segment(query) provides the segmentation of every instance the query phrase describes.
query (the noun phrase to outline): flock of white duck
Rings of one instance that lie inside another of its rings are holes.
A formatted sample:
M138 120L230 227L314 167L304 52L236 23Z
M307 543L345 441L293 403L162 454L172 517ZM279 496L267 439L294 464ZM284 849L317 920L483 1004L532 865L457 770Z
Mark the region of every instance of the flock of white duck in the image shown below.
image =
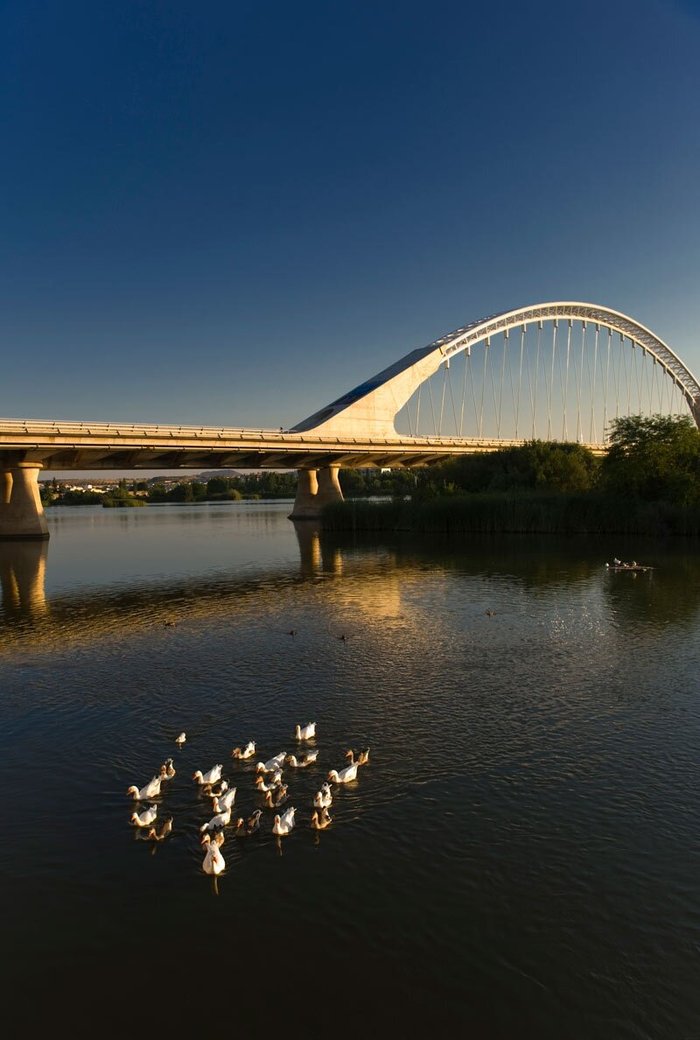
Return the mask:
M200 842L205 851L201 869L207 874L217 876L225 870L226 863L220 848L224 845L227 828L231 828L235 837L247 837L260 831L263 809L258 808L248 817L232 817L237 791L223 776L223 764L217 764L205 772L195 771L192 778L199 786L200 792L210 797L214 815L199 828ZM264 807L271 810L279 809L289 801L289 785L283 779L283 768L304 769L316 763L319 751L315 748L294 754L280 753L265 761L256 762L254 787L263 798ZM326 779L314 796L309 825L315 831L325 830L333 821L328 811L333 801L332 785L349 784L358 778L358 769L369 762L369 748L356 754L351 748L344 754L348 762L342 769L329 771ZM133 812L130 819L132 826L140 829L147 840L158 842L165 840L172 830L173 818L169 818L157 829L158 804L150 803L141 811ZM173 758L167 758L158 772L142 789L132 784L126 791L136 802L148 802L162 794L162 786L176 775ZM272 833L280 838L291 834L296 824L296 807L291 806L273 816ZM294 737L298 743L316 740L316 722L304 725L296 724ZM231 753L232 759L242 761L253 759L256 755L256 743L250 740L244 747L235 747ZM180 749L186 742L186 732L181 732L175 741Z

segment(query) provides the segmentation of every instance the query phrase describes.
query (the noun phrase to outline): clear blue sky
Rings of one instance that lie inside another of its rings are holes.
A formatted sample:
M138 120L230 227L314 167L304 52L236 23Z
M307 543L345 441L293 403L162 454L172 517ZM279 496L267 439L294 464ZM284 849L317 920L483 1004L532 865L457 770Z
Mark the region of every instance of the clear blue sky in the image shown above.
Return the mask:
M1 229L0 242L0 413L4 416L272 426L293 424L405 353L483 314L555 298L593 301L626 312L655 330L700 377L700 7L698 0L544 0L532 3L404 2L184 2L180 0L6 0L0 4Z

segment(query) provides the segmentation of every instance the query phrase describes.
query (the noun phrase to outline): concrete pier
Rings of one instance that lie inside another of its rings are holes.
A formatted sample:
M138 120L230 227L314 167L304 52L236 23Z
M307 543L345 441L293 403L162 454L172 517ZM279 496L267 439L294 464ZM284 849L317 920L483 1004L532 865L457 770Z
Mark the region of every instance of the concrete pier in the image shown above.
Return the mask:
M296 499L289 519L295 520L310 519L318 519L321 515L323 508L332 502L344 500L339 480L339 466L330 466L319 469L299 469Z
M13 539L47 539L49 535L48 527L40 497L38 482L38 476L43 466L36 463L22 463L0 465L0 540Z

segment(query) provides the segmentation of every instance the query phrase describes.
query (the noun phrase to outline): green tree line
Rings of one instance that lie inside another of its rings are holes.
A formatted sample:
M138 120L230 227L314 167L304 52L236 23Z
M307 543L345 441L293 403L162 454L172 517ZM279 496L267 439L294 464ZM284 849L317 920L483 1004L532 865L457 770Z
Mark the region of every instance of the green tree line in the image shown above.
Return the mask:
M491 453L462 456L416 472L410 503L399 502L359 507L354 503L340 503L327 508L324 525L338 530L347 528L485 531L597 531L616 530L643 533L700 534L700 433L690 416L623 416L611 422L608 452L599 458L579 444L533 441Z

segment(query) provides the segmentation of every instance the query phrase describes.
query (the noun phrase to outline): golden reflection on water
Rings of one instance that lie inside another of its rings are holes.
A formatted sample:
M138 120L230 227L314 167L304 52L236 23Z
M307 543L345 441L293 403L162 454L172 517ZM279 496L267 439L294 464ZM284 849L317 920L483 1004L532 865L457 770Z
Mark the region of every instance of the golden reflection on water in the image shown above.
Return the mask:
M71 643L84 643L111 634L124 635L125 629L135 633L155 625L173 629L181 621L223 618L240 609L254 596L257 610L264 614L266 601L271 614L279 607L279 590L294 581L294 573L285 568L278 573L266 573L262 578L220 574L213 577L171 579L161 582L137 583L127 586L86 589L57 593L50 602L45 589L49 542L0 542L0 579L2 587L1 650L19 646L48 650ZM371 581L335 585L329 598L352 619L374 620L402 615L401 584L407 580L394 553L354 557L348 573L343 549L323 542L318 522L307 521L294 524L299 552L299 577L306 581L320 578L371 577Z
M46 564L49 544L44 540L38 541L20 541L0 542L0 584L2 591L2 606L6 616L44 617L48 612L45 588Z
M2 598L0 653L20 648L49 651L127 632L137 634L157 626L169 628L187 620L226 619L248 609L272 618L278 610L282 591L299 582L325 582L324 599L329 631L341 641L379 622L420 630L427 610L420 596L426 569L447 579L451 573L508 580L509 587L529 593L561 589L562 584L585 587L591 579L613 615L634 614L643 600L647 621L656 616L657 623L695 615L700 603L700 581L696 580L697 560L684 554L664 562L661 571L649 571L633 586L629 575L611 575L590 559L552 552L523 557L520 543L509 553L491 547L488 554L466 555L458 543L446 551L426 545L416 554L388 544L361 548L352 540L335 540L322 535L318 521L303 521L294 524L298 554L298 571L286 564L252 575L234 568L187 577L181 574L160 579L112 583L58 592L47 599L46 578L49 547L48 541L0 542L0 582ZM483 615L485 604L474 608ZM680 584L684 591L681 599L677 593Z

